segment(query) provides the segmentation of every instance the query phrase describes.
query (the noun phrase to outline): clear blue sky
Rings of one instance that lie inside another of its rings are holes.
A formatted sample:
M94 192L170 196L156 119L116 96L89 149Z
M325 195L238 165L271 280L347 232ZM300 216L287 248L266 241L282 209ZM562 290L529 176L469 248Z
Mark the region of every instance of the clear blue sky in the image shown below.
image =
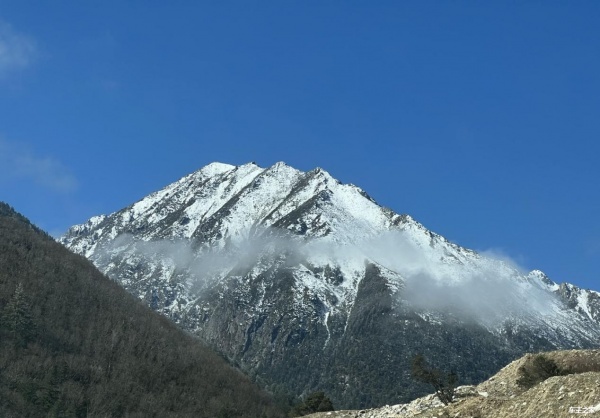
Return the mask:
M114 211L213 161L240 164L252 161L266 167L280 160L305 171L320 165L341 181L357 184L383 205L410 215L432 230L469 249L502 251L528 269L539 268L554 279L600 290L600 144L600 2L596 1L467 1L53 1L3 0L0 4L0 198L55 235L93 215Z

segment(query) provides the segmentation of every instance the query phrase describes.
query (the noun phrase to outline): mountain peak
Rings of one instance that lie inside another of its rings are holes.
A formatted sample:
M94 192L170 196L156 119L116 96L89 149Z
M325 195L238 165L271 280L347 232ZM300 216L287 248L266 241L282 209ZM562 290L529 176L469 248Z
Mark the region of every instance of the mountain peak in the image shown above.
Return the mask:
M198 171L207 176L212 176L224 173L231 170L236 167L233 165L218 162L214 162L205 166Z
M351 374L357 364L367 364L383 376L392 367L401 375L410 366L406 360L423 345L442 347L469 378L479 378L480 365L507 359L517 353L538 348L590 346L600 337L600 295L564 286L559 289L539 270L525 275L512 265L463 248L430 231L409 216L381 207L357 186L340 183L319 167L306 173L280 162L264 169L253 163L236 166L214 163L199 171L204 174L182 179L109 216L93 219L82 227L74 227L60 240L74 251L89 257L99 268L152 307L203 338L257 376L270 376L271 382L296 387L300 392L314 389L311 382L320 381L322 370L336 370L331 364ZM325 376L336 397L351 406L361 390L356 384L360 370L353 377ZM465 356L463 338L484 345ZM373 400L382 392L378 390L369 392ZM463 336L449 342L445 335ZM386 382L386 387L395 387L397 382ZM376 360L368 357L383 351Z

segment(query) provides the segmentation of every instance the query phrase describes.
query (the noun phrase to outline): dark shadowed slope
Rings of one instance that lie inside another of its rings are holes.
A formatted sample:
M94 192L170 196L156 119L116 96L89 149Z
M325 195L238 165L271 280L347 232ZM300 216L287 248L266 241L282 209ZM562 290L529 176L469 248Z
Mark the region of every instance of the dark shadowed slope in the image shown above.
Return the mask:
M88 260L70 252L5 204L0 203L0 347L0 417L76 416L185 417L270 417L281 416L267 395L254 386L247 377L231 367L212 351L178 329L168 320L144 306L119 286L98 272Z

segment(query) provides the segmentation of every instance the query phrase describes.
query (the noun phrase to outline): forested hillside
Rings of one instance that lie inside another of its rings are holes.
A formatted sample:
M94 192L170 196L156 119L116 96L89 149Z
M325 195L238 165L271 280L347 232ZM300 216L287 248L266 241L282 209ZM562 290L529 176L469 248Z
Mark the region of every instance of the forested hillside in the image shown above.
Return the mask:
M70 252L5 204L0 205L0 417L28 417L51 416L69 417L106 416L151 417L185 416L204 417L273 417L282 416L267 395L259 390L250 380L197 340L185 334L167 319L145 307L118 285L99 273L88 260Z

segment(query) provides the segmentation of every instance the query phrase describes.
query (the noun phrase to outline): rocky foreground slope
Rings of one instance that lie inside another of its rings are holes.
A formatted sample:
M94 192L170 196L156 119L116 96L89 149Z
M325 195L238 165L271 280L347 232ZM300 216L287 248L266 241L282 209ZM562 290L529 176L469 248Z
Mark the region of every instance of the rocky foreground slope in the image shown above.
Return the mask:
M357 186L340 183L320 168L305 173L281 162L264 169L253 163L237 166L213 163L112 214L98 216L72 228L59 240L72 250L89 258L98 268L144 302L214 347L271 391L282 396L298 396L319 390L327 393L337 407L365 407L410 400L425 393L426 386L410 384L410 360L419 352L435 364L442 362L458 372L464 385L482 381L527 351L598 347L600 336L600 294L552 281L540 271L524 272L506 260L489 257L451 243L409 217L382 207Z
M463 386L458 388L456 400L446 407L433 395L425 396L407 404L400 404L371 409L340 411L311 414L306 417L313 418L406 418L411 417L430 418L562 418L582 416L587 417L600 417L600 350L569 350L544 353L544 356L555 361L561 369L569 369L573 373L562 376L553 376L529 389L522 388L517 383L520 368L525 364L532 361L534 355L529 354L509 364L489 379L476 386Z

